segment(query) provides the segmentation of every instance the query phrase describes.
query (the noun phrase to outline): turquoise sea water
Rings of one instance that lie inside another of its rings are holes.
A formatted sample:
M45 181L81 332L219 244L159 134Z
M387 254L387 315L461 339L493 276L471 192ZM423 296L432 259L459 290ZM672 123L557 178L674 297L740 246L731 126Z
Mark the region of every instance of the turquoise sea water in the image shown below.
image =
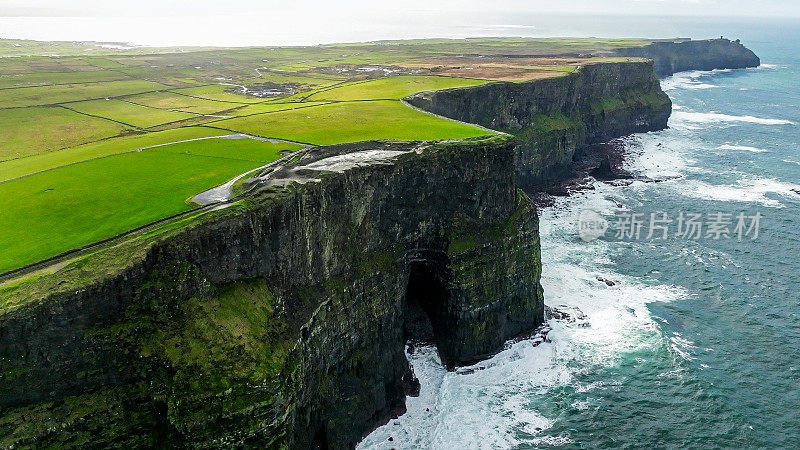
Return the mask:
M784 23L740 29L733 32L760 55L764 64L759 69L682 73L661 82L676 105L668 130L629 138L628 169L653 178L669 179L659 183L636 182L626 187L597 183L595 189L560 201L541 212L546 303L572 313L576 321L551 321L550 342L534 347L531 342L519 342L480 366L485 369L464 375L444 372L430 348L411 358L422 383L421 397L409 399L409 413L372 433L360 446L364 448L676 448L798 448L800 442L800 143L800 27ZM715 239L617 240L612 229L601 239L586 244L577 237L576 216L589 208L613 222L620 212L666 212L673 218L679 213L731 213L762 214L759 235L756 240ZM702 24L687 24L682 35L701 35ZM616 282L610 287L597 280L597 276Z

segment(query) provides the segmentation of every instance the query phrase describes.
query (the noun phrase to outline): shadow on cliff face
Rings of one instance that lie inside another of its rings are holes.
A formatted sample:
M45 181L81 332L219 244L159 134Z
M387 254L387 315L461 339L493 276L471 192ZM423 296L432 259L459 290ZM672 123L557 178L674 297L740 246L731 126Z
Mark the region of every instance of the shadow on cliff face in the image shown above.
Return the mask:
M404 326L404 340L411 343L412 349L415 344L435 344L442 331L444 309L448 294L445 284L447 266L440 262L427 260L409 262L409 277L406 292L406 302Z

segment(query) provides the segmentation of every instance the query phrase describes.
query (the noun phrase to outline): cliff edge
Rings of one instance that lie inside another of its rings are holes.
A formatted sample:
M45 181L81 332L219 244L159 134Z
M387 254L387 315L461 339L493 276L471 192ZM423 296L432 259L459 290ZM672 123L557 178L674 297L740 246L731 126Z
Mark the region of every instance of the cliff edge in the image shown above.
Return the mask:
M465 88L457 88L419 93L406 98L407 103L436 114L506 132L515 136L519 141L515 151L515 163L518 183L522 186L537 186L569 175L572 167L572 159L578 149L630 134L665 129L671 112L671 101L661 88L650 61L620 62L587 64L564 76L524 82L501 82Z
M654 61L654 70L659 77L668 76L683 71L693 70L738 69L759 67L760 63L759 57L751 50L746 47L738 40L732 41L728 39L720 38L718 39L704 40L660 41L641 47L621 49L615 53L620 56L649 58Z
M144 234L51 274L4 289L0 295L0 446L77 447L81 445L139 447L160 446L306 448L352 448L372 427L403 411L406 396L416 382L403 351L408 339L433 339L446 363L468 362L500 350L504 342L543 323L543 294L539 282L541 268L536 208L514 183L512 139L501 137L437 144L372 142L315 149L298 155L290 164L251 181L254 192L241 201L179 226Z

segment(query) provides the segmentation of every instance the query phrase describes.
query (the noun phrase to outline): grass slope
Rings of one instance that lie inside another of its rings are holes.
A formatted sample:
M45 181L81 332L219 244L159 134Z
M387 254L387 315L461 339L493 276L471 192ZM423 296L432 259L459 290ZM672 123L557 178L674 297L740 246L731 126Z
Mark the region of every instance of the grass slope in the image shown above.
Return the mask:
M0 184L0 249L0 272L35 262L112 236L159 219L191 209L186 200L195 194L223 183L237 175L280 157L279 151L300 148L291 144L262 142L254 140L213 139L176 144L92 160Z
M328 104L309 108L297 109L224 120L214 123L214 125L251 134L278 138L321 145L327 145L376 139L407 140L432 140L465 138L488 135L493 133L477 127L435 117L415 110L397 101L365 101Z
M462 78L431 76L393 76L365 82L351 84L322 91L309 96L308 100L334 100L338 101L380 99L399 99L421 91L438 90L457 87L472 86L486 83L488 81Z
M58 149L81 144L117 135L129 128L121 124L100 118L90 117L59 107L37 107L0 110L0 168L2 161L50 152Z
M29 87L0 90L0 108L16 107L51 104L99 98L103 98L150 91L167 89L167 86L161 84L143 80L127 80L96 83L73 84Z
M132 135L85 144L57 151L6 161L0 162L0 182L65 165L78 163L90 159L156 145L168 144L186 140L230 134L228 131L202 127L188 127L164 131Z
M101 99L68 104L69 108L73 109L86 114L95 115L132 125L136 127L145 128L151 127L157 125L197 117L193 114L163 110L137 105L114 99Z

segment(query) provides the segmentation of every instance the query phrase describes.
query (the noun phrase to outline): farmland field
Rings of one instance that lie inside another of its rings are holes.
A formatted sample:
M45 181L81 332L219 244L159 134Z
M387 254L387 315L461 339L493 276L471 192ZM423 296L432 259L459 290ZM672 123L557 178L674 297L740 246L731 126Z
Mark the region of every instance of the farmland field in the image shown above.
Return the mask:
M128 94L166 89L168 86L144 80L128 80L97 83L91 83L60 85L26 87L0 90L0 108L40 105L52 104L117 96Z
M239 106L235 104L204 99L178 94L171 92L155 92L125 97L125 101L153 108L156 108L202 114L210 114Z
M308 96L308 100L334 100L339 101L377 99L399 99L418 92L424 91L445 89L449 88L485 84L487 80L476 80L463 78L422 76L398 76L394 77L388 77L370 81L350 84L325 90Z
M117 135L128 128L124 125L100 118L86 116L64 108L57 107L45 107L10 109L0 110L0 161L44 153L62 148L81 144ZM4 170L0 164L0 171Z
M320 145L327 145L376 139L409 140L423 140L456 139L488 135L493 133L477 127L435 117L408 107L397 101L364 101L327 104L313 107L250 116L219 121L213 124L225 128L255 135L284 139Z
M114 235L165 217L192 209L187 199L195 194L225 182L239 174L279 158L281 150L295 150L301 147L293 144L263 142L250 139L221 139L217 138L169 145L90 160L0 184L0 249L0 272L34 262Z
M198 98L223 102L236 103L258 103L264 101L262 99L237 93L234 86L216 85L178 89L173 92L189 96L193 96Z
M187 199L281 156L279 152L301 148L296 144L325 145L377 139L404 140L458 139L490 135L494 132L421 112L399 101L405 96L422 91L471 86L498 81L516 82L565 75L593 58L574 56L596 52L598 57L613 48L645 44L641 41L602 39L555 39L488 38L463 40L440 39L343 44L306 47L224 48L160 48L105 46L91 42L47 42L0 40L0 262L0 273L29 264L192 208ZM256 139L220 139L216 137L238 133L290 142L263 142Z
M229 131L202 127L185 127L166 131L142 134L137 134L94 142L65 149L7 161L0 163L0 182L53 168L76 163L96 158L157 145L229 134Z
M111 99L100 99L74 103L70 103L68 107L76 111L89 115L104 117L135 127L146 128L165 123L178 121L194 117L195 115L187 113L158 109L132 104L121 100Z

